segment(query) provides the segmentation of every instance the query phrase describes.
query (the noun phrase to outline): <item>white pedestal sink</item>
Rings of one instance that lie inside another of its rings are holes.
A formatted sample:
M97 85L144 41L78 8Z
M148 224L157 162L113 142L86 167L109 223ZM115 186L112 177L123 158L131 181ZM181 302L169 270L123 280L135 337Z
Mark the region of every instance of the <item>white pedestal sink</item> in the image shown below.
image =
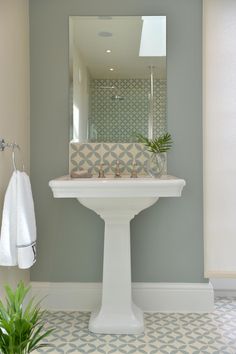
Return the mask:
M143 313L132 301L131 280L130 237L130 220L142 210L147 208L155 203L159 197L179 197L186 182L182 179L170 176L164 176L160 179L144 178L131 179L129 178L110 178L100 179L96 178L86 179L71 179L68 175L51 181L49 184L52 189L55 198L77 198L79 202L88 208L94 210L105 222L104 254L103 269L103 282L102 301L100 309L91 315L89 326L90 330L95 333L118 334L136 334L140 333L144 330Z

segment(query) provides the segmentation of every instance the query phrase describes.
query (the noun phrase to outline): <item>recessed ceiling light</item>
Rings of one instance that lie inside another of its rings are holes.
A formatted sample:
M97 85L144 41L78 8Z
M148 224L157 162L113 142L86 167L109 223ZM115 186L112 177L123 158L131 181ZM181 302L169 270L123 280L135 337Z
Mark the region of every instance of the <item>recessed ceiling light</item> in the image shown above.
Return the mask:
M110 71L114 71L114 68L109 68Z
M107 31L102 31L98 33L98 36L105 37L112 37L112 33Z
M108 49L107 48L106 53L111 53L111 51L112 50Z

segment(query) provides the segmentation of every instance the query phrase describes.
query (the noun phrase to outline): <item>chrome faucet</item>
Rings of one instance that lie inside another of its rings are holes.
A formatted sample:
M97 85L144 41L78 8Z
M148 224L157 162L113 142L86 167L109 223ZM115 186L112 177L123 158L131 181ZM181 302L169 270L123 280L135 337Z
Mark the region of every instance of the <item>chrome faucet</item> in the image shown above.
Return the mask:
M115 178L120 178L121 176L120 168L120 164L119 160L116 160L115 174Z

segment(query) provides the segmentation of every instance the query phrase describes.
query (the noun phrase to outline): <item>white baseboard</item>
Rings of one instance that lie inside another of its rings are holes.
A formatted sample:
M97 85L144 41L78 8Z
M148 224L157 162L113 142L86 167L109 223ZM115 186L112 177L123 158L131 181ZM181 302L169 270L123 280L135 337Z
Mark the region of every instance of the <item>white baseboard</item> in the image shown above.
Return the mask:
M236 297L236 279L226 278L215 278L210 280L214 289L215 296L224 297Z
M211 283L132 283L134 301L144 312L179 312L183 313L196 312L194 313L211 312L214 308L214 293ZM53 311L59 310L64 311L91 311L97 308L101 301L101 297L102 287L101 283L75 283L31 282L32 294L40 298L45 297L42 304L44 308Z

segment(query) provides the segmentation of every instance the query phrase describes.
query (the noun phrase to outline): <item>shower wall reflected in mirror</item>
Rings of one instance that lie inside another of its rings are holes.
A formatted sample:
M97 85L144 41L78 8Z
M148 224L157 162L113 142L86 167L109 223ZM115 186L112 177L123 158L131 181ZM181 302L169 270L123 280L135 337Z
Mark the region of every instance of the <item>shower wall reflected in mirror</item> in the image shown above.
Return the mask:
M154 138L166 132L167 121L166 110L167 93L166 80L166 16L131 16L121 17L101 16L97 17L77 16L71 16L69 24L70 62L70 112L71 140L75 142L130 142L137 141L137 134L142 134L150 138Z

